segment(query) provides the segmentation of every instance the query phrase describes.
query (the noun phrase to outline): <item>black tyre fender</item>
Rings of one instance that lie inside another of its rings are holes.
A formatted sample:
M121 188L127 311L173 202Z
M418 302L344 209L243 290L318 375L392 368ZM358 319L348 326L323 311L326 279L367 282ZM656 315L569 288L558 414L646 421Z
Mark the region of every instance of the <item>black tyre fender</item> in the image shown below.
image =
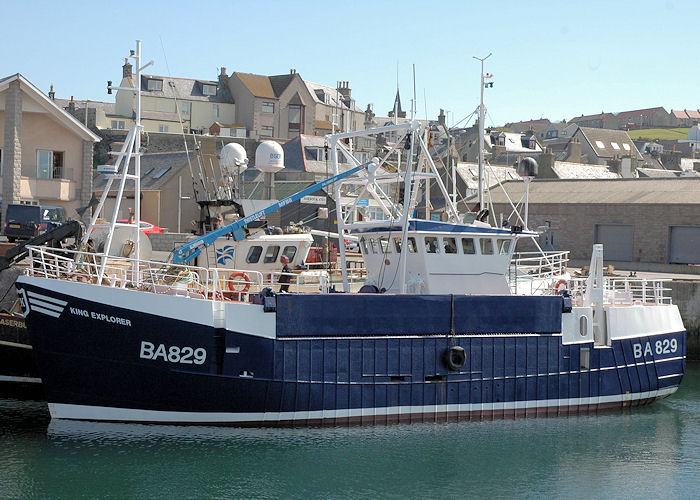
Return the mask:
M466 353L464 349L460 346L453 346L443 352L443 360L448 369L452 371L458 371L465 365L466 361Z

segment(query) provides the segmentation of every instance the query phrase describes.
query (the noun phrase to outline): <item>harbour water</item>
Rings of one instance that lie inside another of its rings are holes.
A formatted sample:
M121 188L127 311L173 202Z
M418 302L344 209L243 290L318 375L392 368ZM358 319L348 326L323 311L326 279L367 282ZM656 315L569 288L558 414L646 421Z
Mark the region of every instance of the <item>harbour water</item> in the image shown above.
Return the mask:
M686 376L679 391L671 397L644 408L579 416L381 426L297 429L255 429L161 426L75 422L50 422L44 403L0 399L0 498L30 497L35 498L213 497L242 498L442 498L491 497L514 498L694 498L700 497L700 363L689 362Z

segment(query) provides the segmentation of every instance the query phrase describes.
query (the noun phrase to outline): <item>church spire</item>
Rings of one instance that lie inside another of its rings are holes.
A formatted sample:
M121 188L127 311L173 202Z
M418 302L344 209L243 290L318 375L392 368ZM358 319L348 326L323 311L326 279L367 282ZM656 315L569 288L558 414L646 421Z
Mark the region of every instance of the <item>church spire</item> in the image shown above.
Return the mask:
M402 110L398 86L397 90L393 108L388 115L390 117L406 118L406 112Z

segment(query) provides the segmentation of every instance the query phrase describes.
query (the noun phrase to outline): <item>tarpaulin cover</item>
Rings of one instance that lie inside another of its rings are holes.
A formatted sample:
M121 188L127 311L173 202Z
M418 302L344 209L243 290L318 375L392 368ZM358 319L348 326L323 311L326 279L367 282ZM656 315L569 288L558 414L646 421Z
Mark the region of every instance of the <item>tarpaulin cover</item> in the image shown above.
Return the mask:
M335 294L312 295L280 294L277 298L277 315L276 324L278 337L292 336L421 335L440 335L449 333L452 320L450 295ZM484 296L454 295L454 329L456 334L529 333L559 333L561 329L562 308L563 302L561 296Z

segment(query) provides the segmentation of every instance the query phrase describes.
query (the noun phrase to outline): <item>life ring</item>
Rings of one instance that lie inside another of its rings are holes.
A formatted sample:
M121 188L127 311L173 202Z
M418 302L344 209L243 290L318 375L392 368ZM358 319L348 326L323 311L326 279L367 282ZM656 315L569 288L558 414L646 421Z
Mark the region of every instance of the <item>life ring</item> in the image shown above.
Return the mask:
M250 288L250 280L247 274L241 271L236 271L231 273L228 279L228 288L232 293L236 297L240 300L243 295L247 293ZM238 288L237 285L242 285L242 287Z
M562 291L567 289L568 288L568 284L566 280L562 279L561 279L556 282L556 283L553 288L555 295L557 295Z
M465 365L466 361L466 353L464 349L460 346L454 346L444 351L443 357L445 365L452 371L458 371Z

